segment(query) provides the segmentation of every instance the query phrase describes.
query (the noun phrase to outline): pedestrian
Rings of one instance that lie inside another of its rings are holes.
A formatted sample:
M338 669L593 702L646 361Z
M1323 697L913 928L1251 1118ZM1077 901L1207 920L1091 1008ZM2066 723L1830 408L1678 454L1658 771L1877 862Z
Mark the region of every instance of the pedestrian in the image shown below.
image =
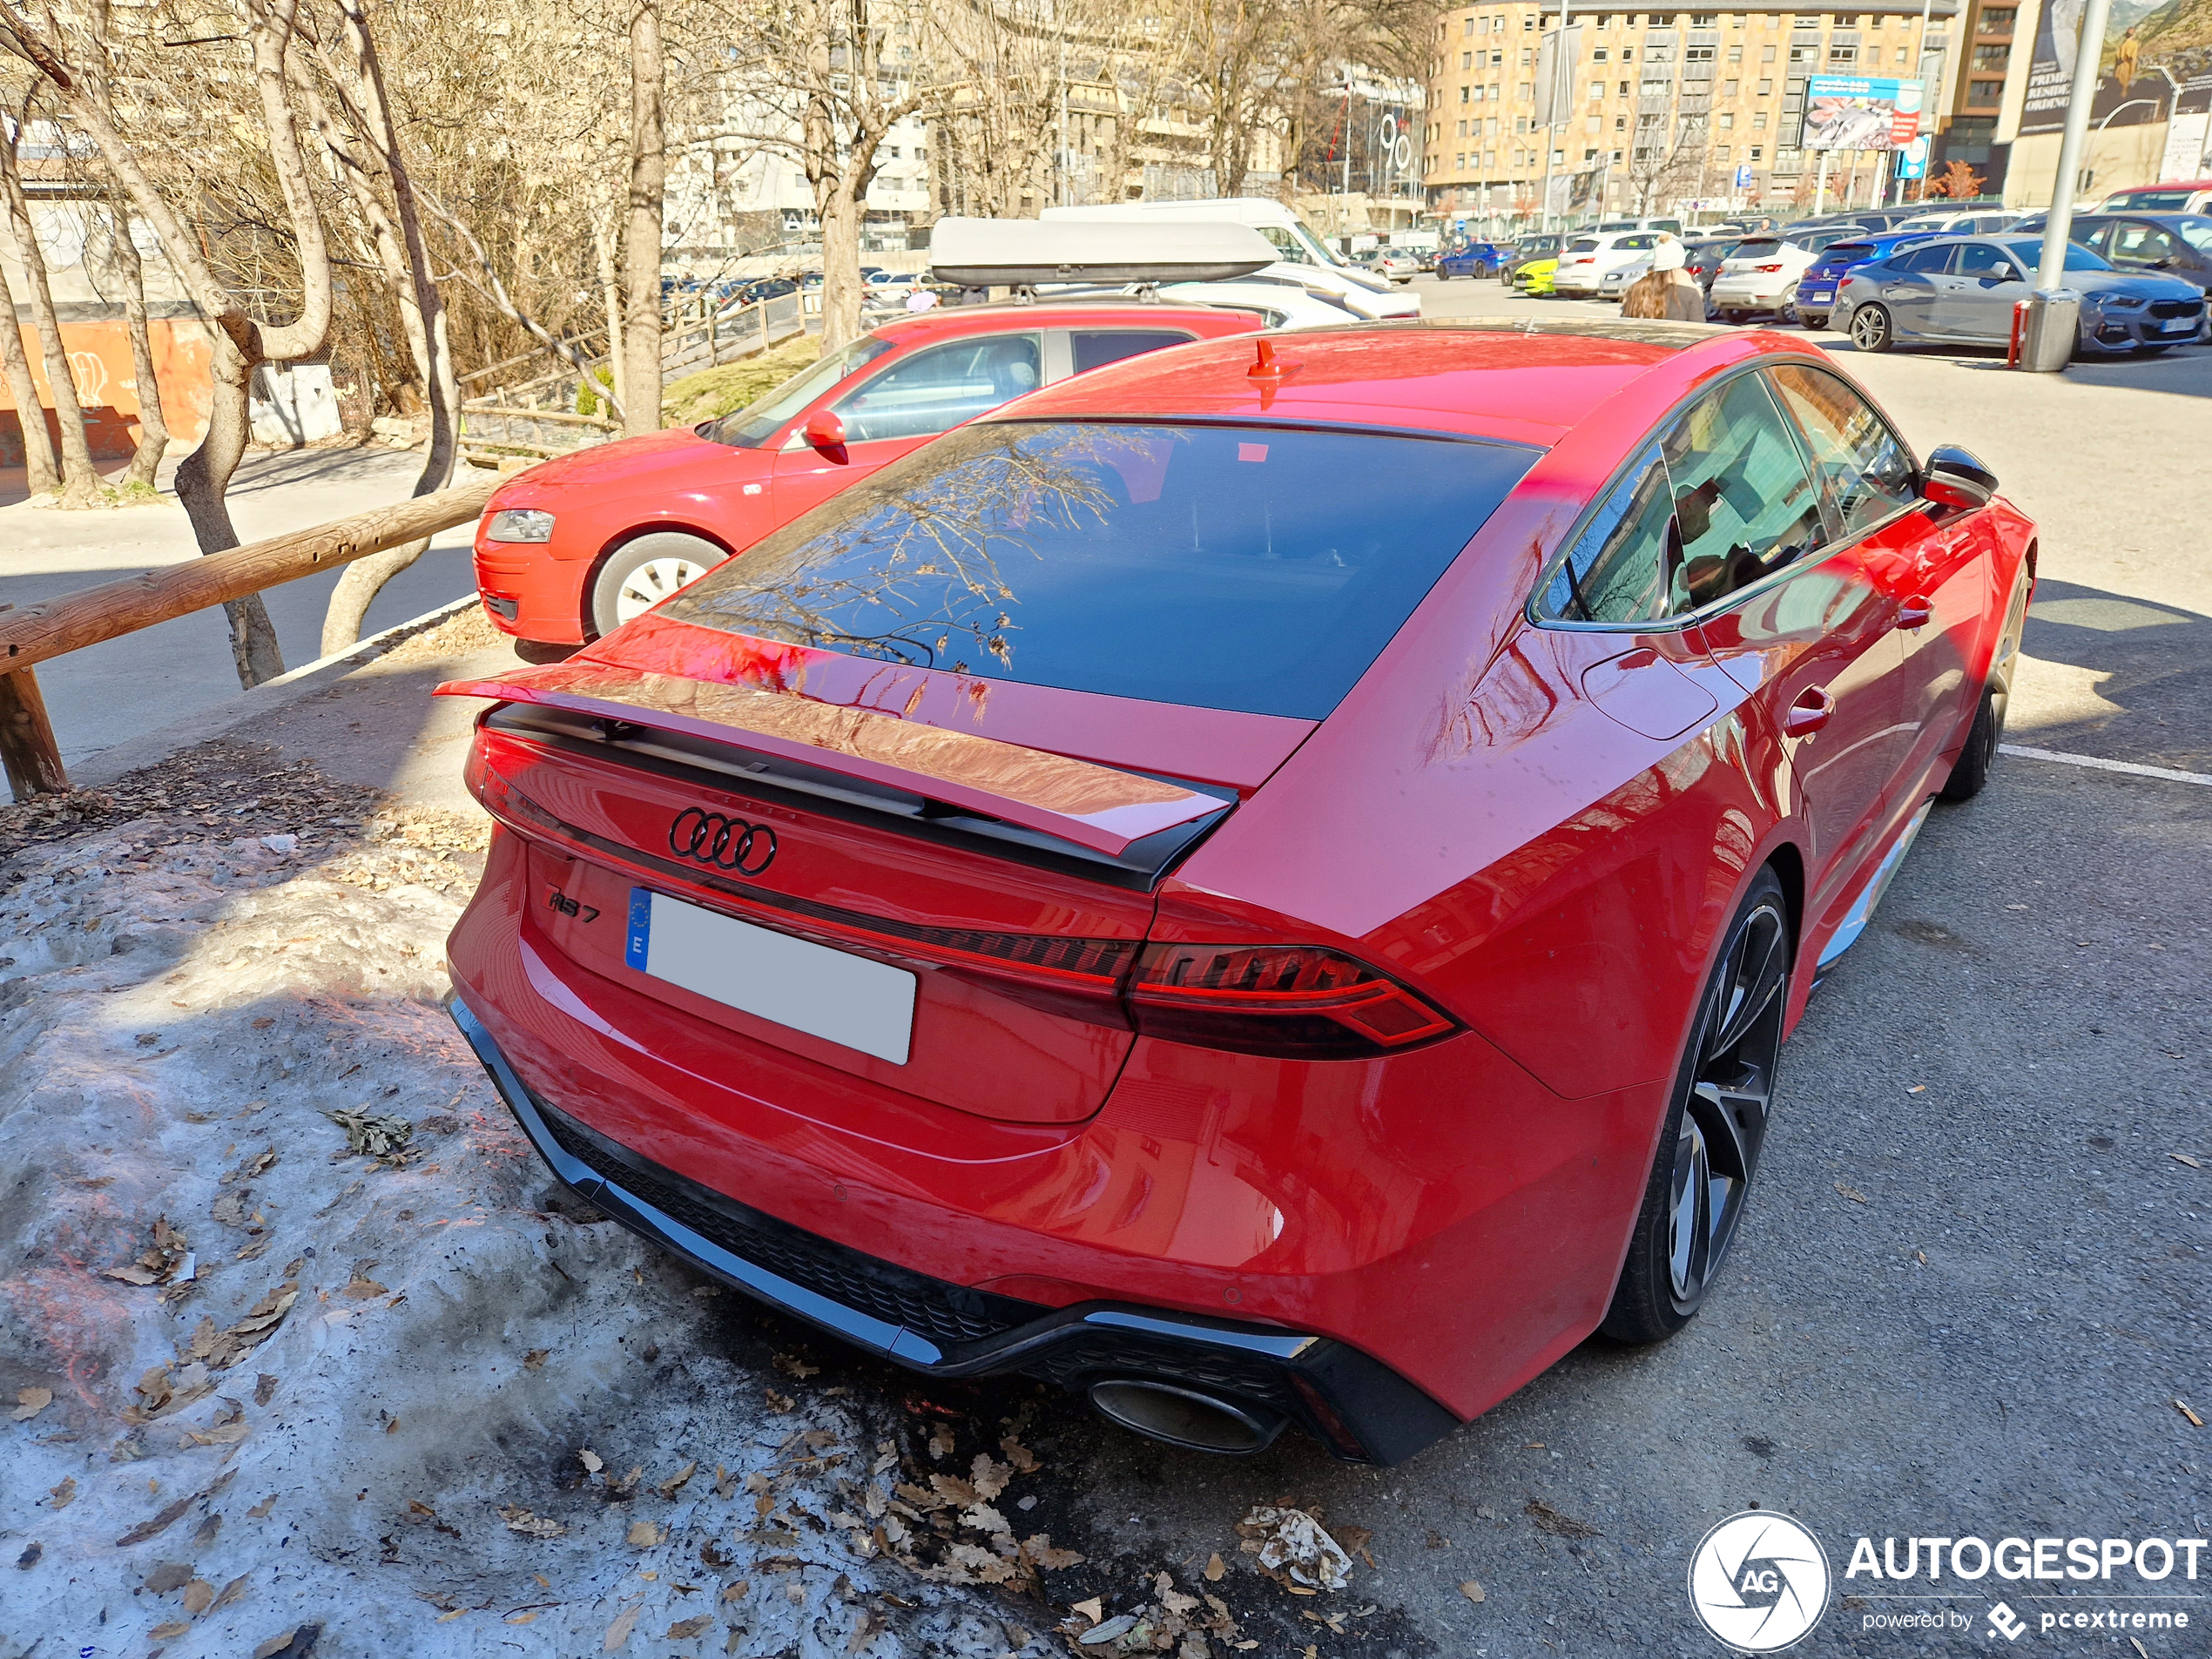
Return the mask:
M1703 290L1686 269L1686 247L1673 233L1661 232L1652 251L1650 270L1629 287L1621 307L1623 317L1702 322L1706 320Z
M934 290L917 287L906 300L906 308L911 313L919 314L935 307L939 303L939 297Z

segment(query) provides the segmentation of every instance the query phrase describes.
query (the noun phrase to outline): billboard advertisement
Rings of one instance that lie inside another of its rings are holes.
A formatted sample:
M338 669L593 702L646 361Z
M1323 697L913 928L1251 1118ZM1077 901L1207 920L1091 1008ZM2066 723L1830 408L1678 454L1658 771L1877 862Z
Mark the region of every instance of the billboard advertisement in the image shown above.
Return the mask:
M1924 85L1920 80L1815 75L1808 78L1801 147L1815 151L1894 151L1910 144L1919 133Z
M2170 118L2179 89L2212 69L2212 31L2190 0L2170 0L2102 44L2099 77L2091 107L2091 125L2095 129L2153 125ZM2019 129L2021 137L2061 132L2072 87L2084 0L2047 0L2039 20Z

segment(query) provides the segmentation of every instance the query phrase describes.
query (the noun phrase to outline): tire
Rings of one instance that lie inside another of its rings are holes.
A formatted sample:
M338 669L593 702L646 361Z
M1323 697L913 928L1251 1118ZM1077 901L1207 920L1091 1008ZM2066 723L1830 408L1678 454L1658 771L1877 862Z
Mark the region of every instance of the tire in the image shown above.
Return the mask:
M653 532L621 545L604 560L593 582L589 598L590 623L596 636L604 636L724 561L729 555L718 545L698 536L676 532Z
M1829 314L1810 314L1799 313L1799 324L1809 330L1826 330L1831 319Z
M1734 308L1723 308L1720 313L1723 321L1730 326L1743 326L1749 320L1750 314L1741 309Z
M1878 304L1864 304L1853 310L1850 320L1850 338L1855 349L1872 354L1890 351L1894 344L1893 326L1885 307Z
M2000 637L1964 745L1938 796L1950 803L1969 799L1981 792L2002 738L2009 698L2009 685L2016 665L2030 586L2025 568L2016 581Z
M1785 894L1770 867L1756 875L1725 934L1696 1011L1616 1289L1601 1330L1616 1340L1643 1345L1670 1338L1694 1317L1722 1271L1756 1170L1770 1111L1776 1068L1789 997L1794 947Z

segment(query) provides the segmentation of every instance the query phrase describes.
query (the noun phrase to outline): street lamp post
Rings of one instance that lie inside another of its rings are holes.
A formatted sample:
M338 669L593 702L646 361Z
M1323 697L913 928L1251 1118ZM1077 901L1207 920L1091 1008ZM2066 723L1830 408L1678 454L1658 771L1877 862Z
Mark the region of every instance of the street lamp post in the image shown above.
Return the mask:
M2049 214L2042 242L2034 293L2029 302L2022 366L2046 373L2061 369L2072 354L2078 320L2079 299L2058 294L2070 236L2077 172L2094 96L2101 79L2101 51L2109 16L2110 0L2087 0L2081 22Z
M1544 166L1542 182L1543 193L1540 212L1540 228L1546 232L1551 231L1551 190L1554 148L1554 138L1561 111L1561 81L1567 44L1567 26L1570 0L1561 0L1547 111L1550 118L1544 127Z

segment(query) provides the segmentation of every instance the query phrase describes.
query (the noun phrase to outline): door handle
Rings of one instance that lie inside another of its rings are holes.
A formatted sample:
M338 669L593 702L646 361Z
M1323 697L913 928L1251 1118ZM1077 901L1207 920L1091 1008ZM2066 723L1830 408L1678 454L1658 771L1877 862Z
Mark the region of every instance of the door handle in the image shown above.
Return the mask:
M1917 630L1925 625L1932 618L1932 601L1925 596L1914 596L1903 601L1900 604L1896 626L1907 630Z
M1785 714L1782 725L1784 734L1792 737L1808 736L1825 726L1831 718L1836 705L1833 696L1823 687L1811 687L1801 693Z

